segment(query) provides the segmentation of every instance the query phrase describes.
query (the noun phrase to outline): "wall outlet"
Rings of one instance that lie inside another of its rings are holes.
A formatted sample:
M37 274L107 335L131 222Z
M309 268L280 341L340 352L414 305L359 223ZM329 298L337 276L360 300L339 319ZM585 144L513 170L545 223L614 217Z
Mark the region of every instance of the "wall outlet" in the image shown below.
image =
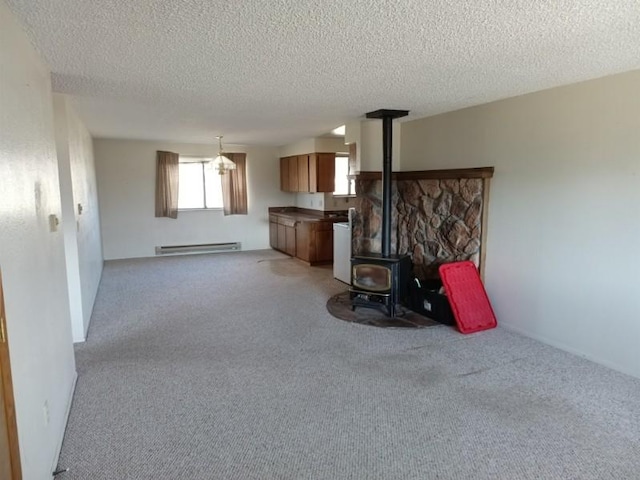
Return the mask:
M48 426L50 422L50 415L48 402L46 399L43 406L43 410L44 424L46 426Z

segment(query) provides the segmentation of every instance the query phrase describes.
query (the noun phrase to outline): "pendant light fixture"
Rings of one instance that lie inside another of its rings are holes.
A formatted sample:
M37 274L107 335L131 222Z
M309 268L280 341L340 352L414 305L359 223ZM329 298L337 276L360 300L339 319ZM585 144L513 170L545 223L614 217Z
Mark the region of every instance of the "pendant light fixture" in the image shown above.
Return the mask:
M217 136L219 143L219 151L217 156L213 160L213 165L216 171L221 175L226 173L231 170L236 170L236 165L234 162L224 155L222 147L222 140L223 136Z

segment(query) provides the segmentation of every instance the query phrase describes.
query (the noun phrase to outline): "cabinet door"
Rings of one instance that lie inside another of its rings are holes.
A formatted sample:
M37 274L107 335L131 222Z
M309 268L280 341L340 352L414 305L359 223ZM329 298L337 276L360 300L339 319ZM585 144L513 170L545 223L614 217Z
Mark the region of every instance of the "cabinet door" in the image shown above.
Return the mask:
M318 192L333 192L335 189L335 153L318 153L316 156L316 173L317 177L316 182Z
M316 262L322 263L329 262L333 260L333 230L321 230L315 232Z
M269 236L270 244L271 248L276 249L278 249L278 226L277 222L270 221L269 226Z
M313 154L308 155L309 182L309 192L314 192L312 193L318 192L317 177L317 154L313 153Z
M280 191L289 191L289 157L284 157L280 159Z
M286 253L292 256L296 256L296 230L294 226L285 226L285 235L286 241L285 253Z
M285 225L281 224L277 224L277 249L283 252L286 252L286 246L287 248L286 241L286 229Z
M323 263L330 263L333 259L333 224L330 222L318 222L315 223L310 235L310 247L311 251L310 255L312 264Z
M297 155L298 171L298 192L309 192L309 155Z
M296 230L296 256L302 260L309 262L311 261L310 254L310 222L302 222L297 225Z
M288 165L289 167L289 191L294 192L298 192L298 164L297 157L295 156L293 157L289 157Z

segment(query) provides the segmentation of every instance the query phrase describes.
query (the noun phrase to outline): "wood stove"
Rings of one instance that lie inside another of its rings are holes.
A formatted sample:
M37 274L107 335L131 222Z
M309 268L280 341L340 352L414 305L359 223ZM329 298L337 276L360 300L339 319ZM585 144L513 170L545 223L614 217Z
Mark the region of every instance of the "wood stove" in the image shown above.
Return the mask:
M409 111L383 109L367 113L365 117L383 120L382 219L381 253L377 254L373 253L351 257L351 276L350 299L353 310L357 307L380 308L390 317L395 317L399 305L406 302L410 275L412 268L411 258L407 255L394 255L390 254L391 232L391 211L392 195L391 191L392 173L392 120L408 115Z
M407 255L400 256L394 255L387 257L377 254L369 254L365 256L354 256L351 260L351 281L350 296L353 310L357 307L381 308L391 317L395 317L398 305L407 302L408 290L408 280L412 267L411 258Z

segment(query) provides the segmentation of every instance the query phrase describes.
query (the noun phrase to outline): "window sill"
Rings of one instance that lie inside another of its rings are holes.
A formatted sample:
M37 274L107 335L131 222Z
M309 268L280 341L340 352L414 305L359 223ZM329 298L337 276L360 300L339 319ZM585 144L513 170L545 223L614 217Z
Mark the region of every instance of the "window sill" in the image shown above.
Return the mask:
M336 198L355 198L358 196L355 194L333 194L333 197Z

